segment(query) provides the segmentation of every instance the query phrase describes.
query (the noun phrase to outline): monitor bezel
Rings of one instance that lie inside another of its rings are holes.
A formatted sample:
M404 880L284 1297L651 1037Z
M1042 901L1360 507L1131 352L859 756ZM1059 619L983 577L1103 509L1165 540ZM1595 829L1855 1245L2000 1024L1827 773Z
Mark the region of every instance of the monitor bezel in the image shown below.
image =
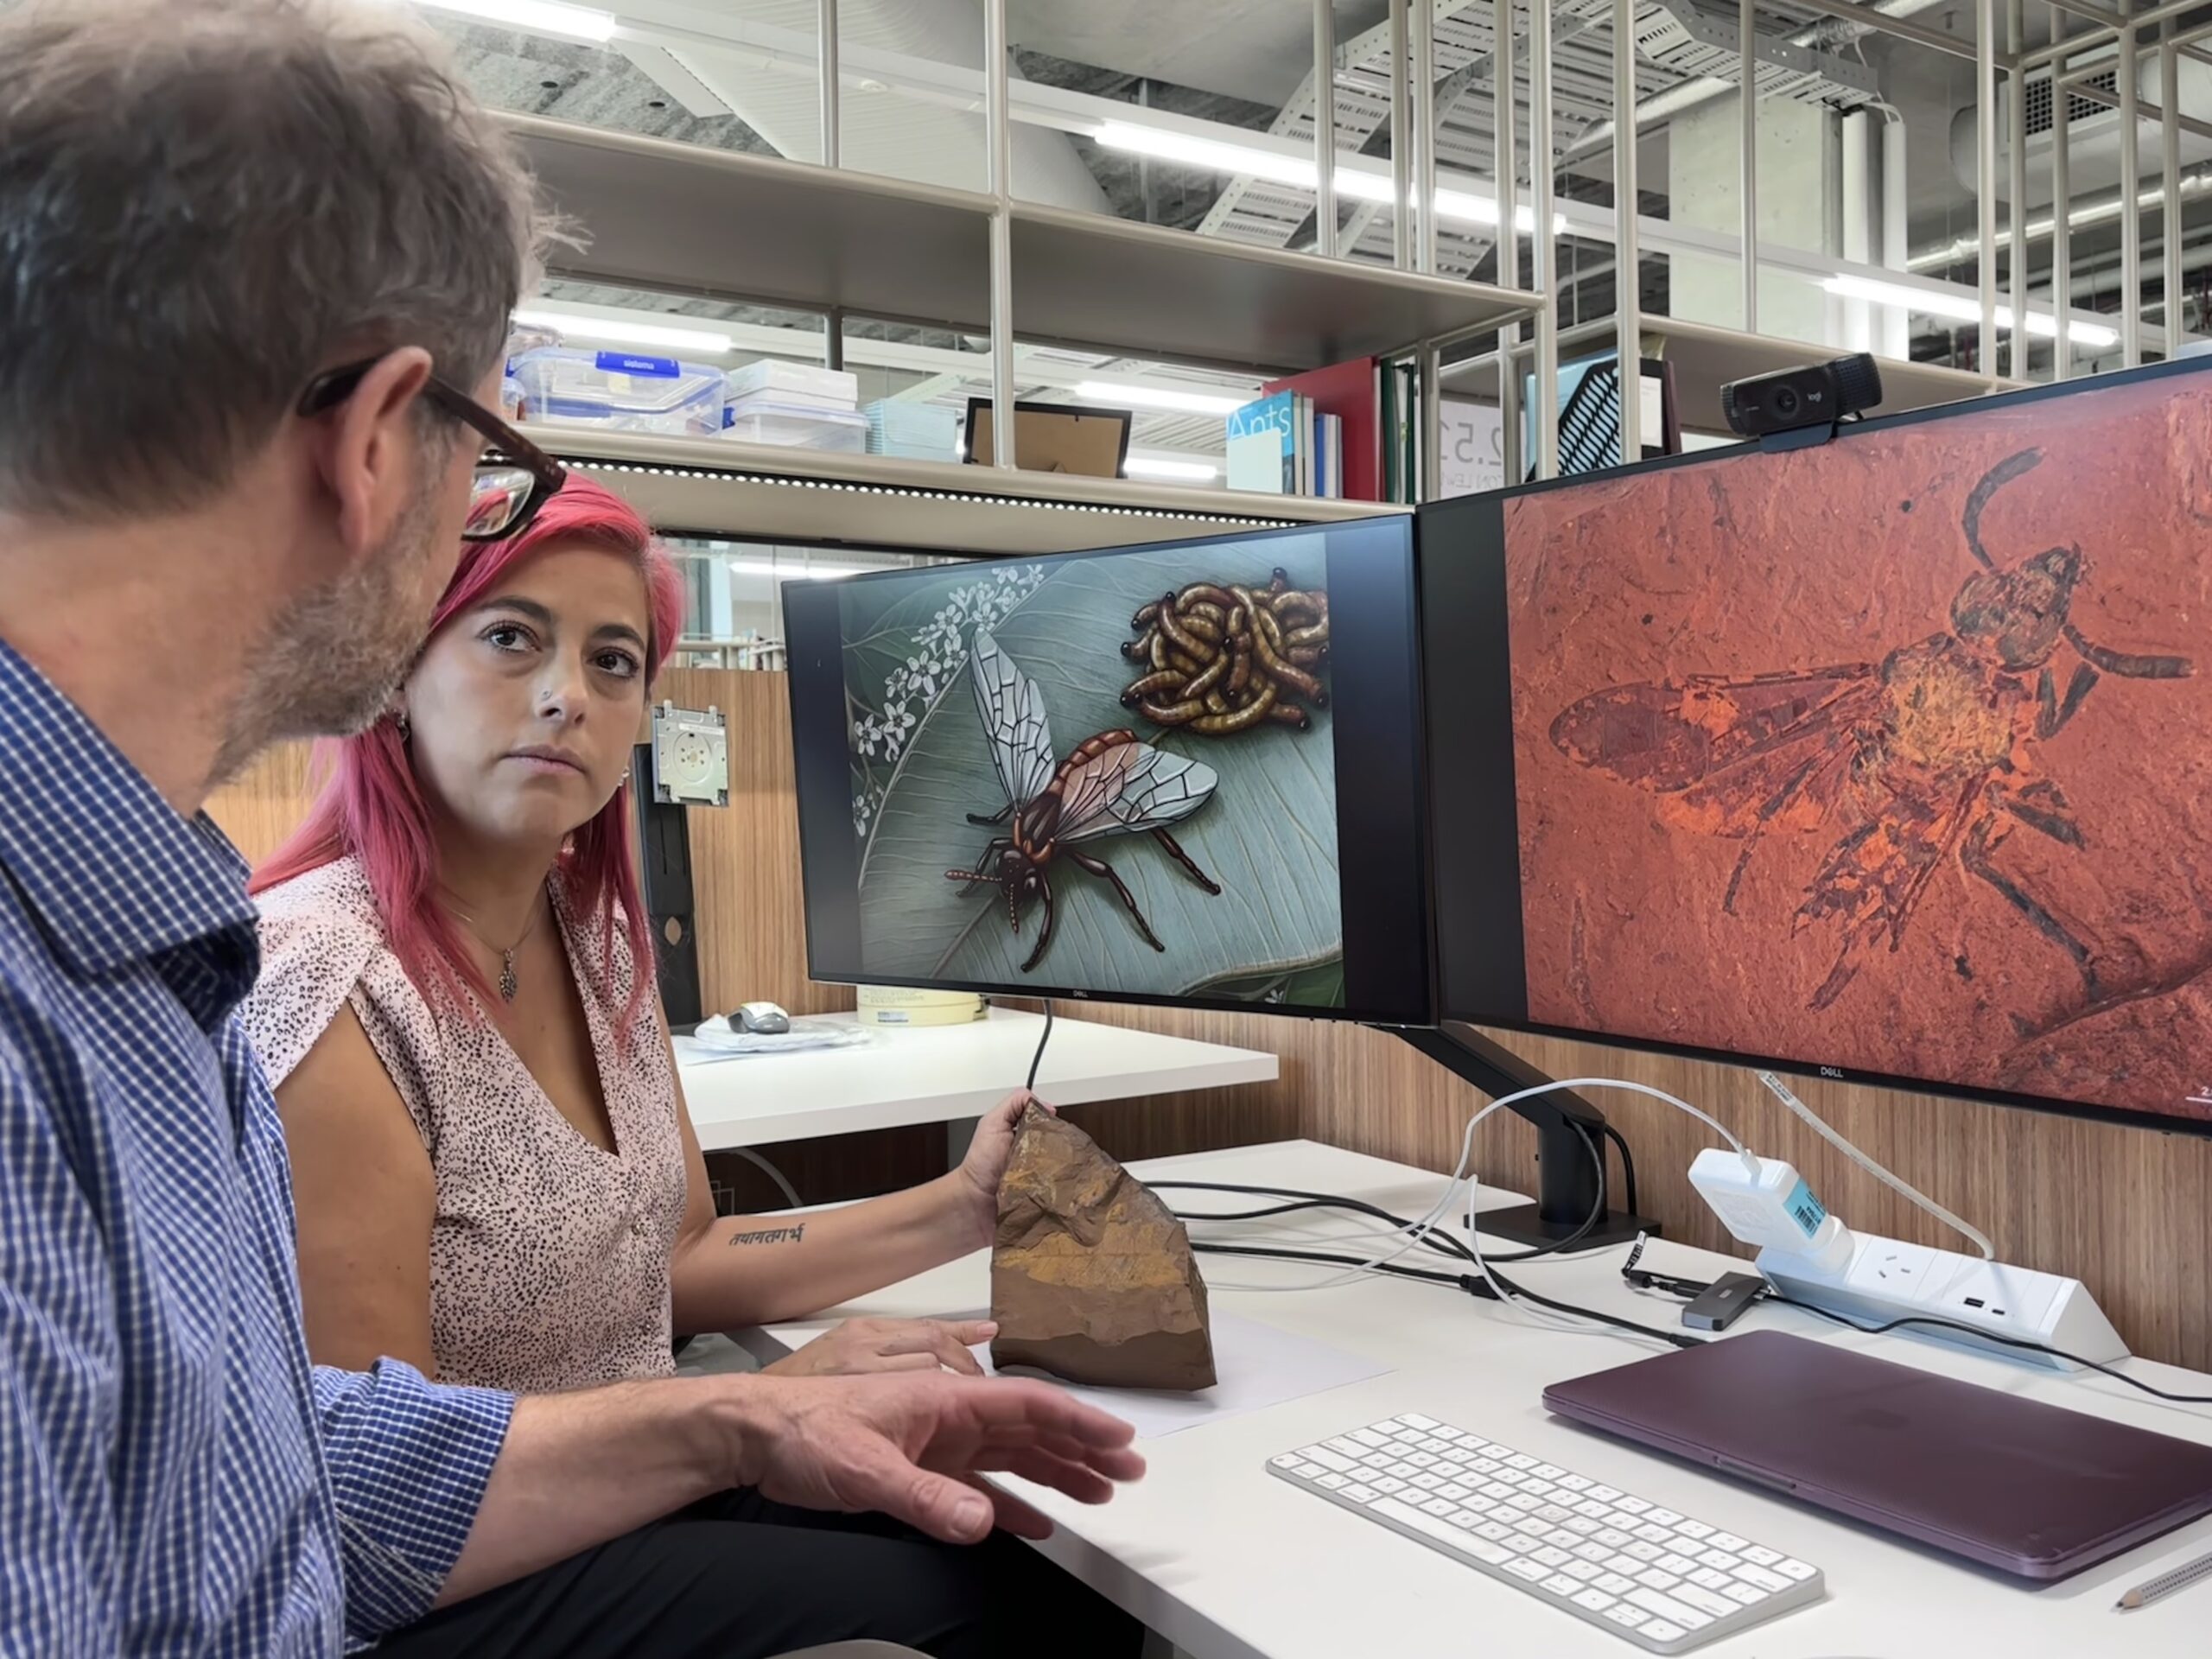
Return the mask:
M1440 1020L1835 1083L2030 1110L2053 1116L2212 1138L2212 1117L2200 1119L1823 1063L1817 1059L1761 1054L1569 1027L1452 1006L1445 918L1431 905L1432 1000ZM1890 430L2126 385L2212 372L2212 355L2182 359L1840 423L1832 442L1844 442L1863 433ZM1424 504L1417 511L1416 549L1424 630L1427 627L1428 565L1436 554L1421 522L1480 511L1496 514L1496 538L1502 556L1503 504L1525 494L1598 486L1627 474L1740 460L1778 445L1746 442L1650 459L1638 464L1509 486L1481 495ZM1423 651L1424 729L1434 732L1433 701L1428 694L1432 654ZM1432 789L1427 843L1433 858L1443 840ZM1437 760L1432 750L1425 771L1433 779Z
M1198 550L1213 545L1366 526L1398 525L1404 536L1406 624L1412 645L1408 697L1413 728L1408 759L1414 803L1412 852L1419 893L1421 1006L1414 1010L1262 1002L1237 998L902 976L823 974L802 868L802 917L809 979L821 984L969 992L991 1000L1143 1007L1326 1020L1385 1028L1427 1028L1435 1025L1438 972L1433 899L1428 741L1421 636L1419 537L1414 512L1385 511L1352 519L1283 523L1194 537L1113 544L1029 555L985 555L960 561L980 568L1017 561L1042 563L1147 551ZM863 573L830 582L787 585L783 598L788 671L794 690L789 699L795 801L801 816L802 861L808 760L796 686L801 652L795 597L803 609L817 603L830 618L836 616L836 591L848 585L912 576L911 569ZM842 630L832 622L842 650ZM1339 879L1344 868L1340 844Z

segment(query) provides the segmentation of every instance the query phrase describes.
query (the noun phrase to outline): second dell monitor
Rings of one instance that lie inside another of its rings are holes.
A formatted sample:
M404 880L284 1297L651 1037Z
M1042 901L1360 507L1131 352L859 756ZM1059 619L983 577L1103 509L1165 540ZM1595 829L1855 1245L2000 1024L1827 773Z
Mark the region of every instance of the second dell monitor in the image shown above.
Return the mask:
M785 591L810 970L817 979L1068 996L1256 1006L1413 1024L1430 1017L1412 520L1396 518L989 564L947 564Z
M2195 362L1849 428L1829 443L1777 454L1757 449L1447 504L1422 514L1441 1012L1449 1018L1690 1050L2177 1125L2212 1119L2212 374Z

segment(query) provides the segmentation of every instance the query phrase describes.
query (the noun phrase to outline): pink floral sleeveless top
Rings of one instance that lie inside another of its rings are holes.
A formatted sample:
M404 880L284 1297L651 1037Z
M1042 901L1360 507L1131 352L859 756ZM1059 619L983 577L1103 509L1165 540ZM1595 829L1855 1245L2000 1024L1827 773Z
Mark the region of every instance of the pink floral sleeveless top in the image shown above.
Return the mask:
M413 1119L435 1174L437 1205L429 1247L434 1355L441 1381L530 1394L671 1373L670 1259L684 1208L685 1175L677 1093L655 1001L648 998L626 1051L613 1034L636 971L624 932L616 928L612 955L602 959L599 931L570 916L554 883L554 912L580 991L617 1150L602 1151L563 1117L495 1027L442 991L419 988L387 945L365 872L350 858L308 873L259 895L262 975L241 1015L272 1085L283 1082L345 1004L353 1010Z

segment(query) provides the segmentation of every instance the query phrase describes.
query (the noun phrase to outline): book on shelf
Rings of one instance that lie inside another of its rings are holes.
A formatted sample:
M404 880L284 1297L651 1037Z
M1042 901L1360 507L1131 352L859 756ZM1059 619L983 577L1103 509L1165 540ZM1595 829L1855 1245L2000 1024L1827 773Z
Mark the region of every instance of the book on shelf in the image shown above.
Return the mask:
M1294 392L1262 396L1227 416L1227 437L1230 453L1231 487L1262 488L1274 493L1300 494L1298 428L1300 424L1299 398ZM1258 482L1258 459L1264 453L1272 454L1276 464L1272 486ZM1249 481L1239 484L1240 476Z
M1327 493L1350 499L1384 500L1383 454L1385 425L1381 414L1382 365L1370 356L1347 360L1269 383L1262 388L1263 394L1296 393L1309 398L1314 414L1337 417L1341 428L1342 467L1330 475L1342 481ZM1308 493L1320 493L1309 486Z

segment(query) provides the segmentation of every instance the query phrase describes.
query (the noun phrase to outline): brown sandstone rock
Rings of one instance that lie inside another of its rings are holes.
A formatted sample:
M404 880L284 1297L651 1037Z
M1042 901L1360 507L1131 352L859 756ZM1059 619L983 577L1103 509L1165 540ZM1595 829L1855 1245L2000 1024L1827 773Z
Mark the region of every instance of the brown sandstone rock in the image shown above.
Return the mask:
M1205 1294L1184 1227L1159 1199L1077 1128L1033 1105L1022 1116L1012 1158L1000 1188L998 1224L992 1260L992 1316L1000 1327L991 1351L997 1367L1028 1366L1084 1384L1185 1391L1211 1388L1216 1382Z

